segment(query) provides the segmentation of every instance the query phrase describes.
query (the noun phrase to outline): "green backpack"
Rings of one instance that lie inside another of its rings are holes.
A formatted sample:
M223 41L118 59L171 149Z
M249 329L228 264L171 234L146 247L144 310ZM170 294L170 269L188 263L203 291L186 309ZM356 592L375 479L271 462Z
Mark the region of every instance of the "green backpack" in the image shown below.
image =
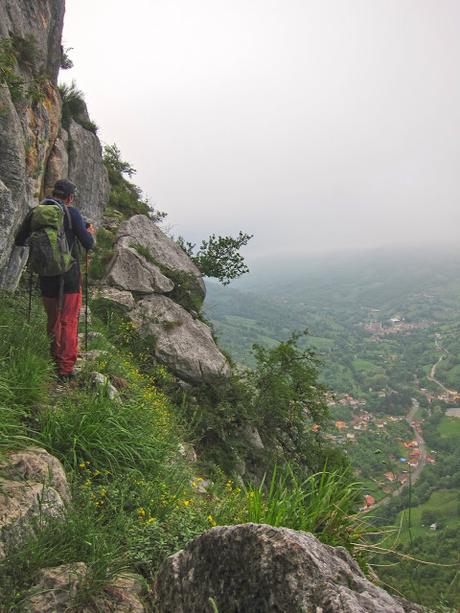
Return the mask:
M31 211L31 233L29 243L30 250L29 255L29 262L32 271L40 276L55 276L62 275L69 271L75 261L70 249L64 229L64 220L66 214L71 228L72 226L70 216L64 205L52 199L47 199Z

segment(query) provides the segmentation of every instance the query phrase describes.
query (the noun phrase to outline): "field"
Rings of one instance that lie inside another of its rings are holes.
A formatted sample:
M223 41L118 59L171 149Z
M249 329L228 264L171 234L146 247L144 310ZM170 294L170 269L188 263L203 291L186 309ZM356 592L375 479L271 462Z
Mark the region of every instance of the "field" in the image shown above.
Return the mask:
M437 538L436 532L447 529L460 530L460 516L459 512L460 502L460 490L456 489L452 489L446 490L442 489L434 492L427 501L422 504L411 509L410 520L410 530L412 534L412 538L420 537L427 538ZM397 524L401 524L403 529L401 533L401 542L408 542L410 538L409 531L409 515L407 509L398 515ZM432 524L436 524L436 531L430 528Z
M449 439L460 439L460 419L455 417L443 417L438 427L438 431L441 437Z

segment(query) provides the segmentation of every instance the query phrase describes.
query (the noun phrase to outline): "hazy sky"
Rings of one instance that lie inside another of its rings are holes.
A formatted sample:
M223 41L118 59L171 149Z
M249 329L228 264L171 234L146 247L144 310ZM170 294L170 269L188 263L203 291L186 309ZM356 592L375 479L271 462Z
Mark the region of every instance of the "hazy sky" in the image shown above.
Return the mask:
M249 256L286 251L323 251L354 247L460 240L460 0L130 0L68 0L64 40L76 67L60 75L67 80L74 78L84 93L103 142L116 142L137 171L136 181L159 209L168 211L173 232L197 241L211 233L235 233L241 229L255 234Z

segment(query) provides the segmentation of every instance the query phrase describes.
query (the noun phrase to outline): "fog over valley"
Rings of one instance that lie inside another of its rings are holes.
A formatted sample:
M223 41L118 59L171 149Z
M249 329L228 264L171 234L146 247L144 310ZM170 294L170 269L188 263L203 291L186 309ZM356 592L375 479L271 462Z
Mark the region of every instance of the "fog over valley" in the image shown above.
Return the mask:
M459 3L454 0L389 0L273 1L215 0L163 2L135 1L128 9L122 0L68 0L65 39L76 67L65 74L84 91L104 142L117 142L125 158L139 171L135 178L155 206L168 212L172 232L196 241L213 232L224 235L242 230L256 234L246 252L250 259L275 253L311 253L390 246L437 244L457 241L459 224L460 74Z

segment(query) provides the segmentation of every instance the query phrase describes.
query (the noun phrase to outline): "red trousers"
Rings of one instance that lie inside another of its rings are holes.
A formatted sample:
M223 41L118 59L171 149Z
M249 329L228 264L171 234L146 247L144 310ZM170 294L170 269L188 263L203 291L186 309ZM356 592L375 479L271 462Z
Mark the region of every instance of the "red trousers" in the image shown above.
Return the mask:
M65 375L73 372L73 368L77 358L78 346L78 328L79 314L82 301L82 295L81 290L77 293L64 293L62 306L59 311L59 297L43 297L43 301L48 320L47 330L49 338L51 339L51 352L57 366L60 375Z

